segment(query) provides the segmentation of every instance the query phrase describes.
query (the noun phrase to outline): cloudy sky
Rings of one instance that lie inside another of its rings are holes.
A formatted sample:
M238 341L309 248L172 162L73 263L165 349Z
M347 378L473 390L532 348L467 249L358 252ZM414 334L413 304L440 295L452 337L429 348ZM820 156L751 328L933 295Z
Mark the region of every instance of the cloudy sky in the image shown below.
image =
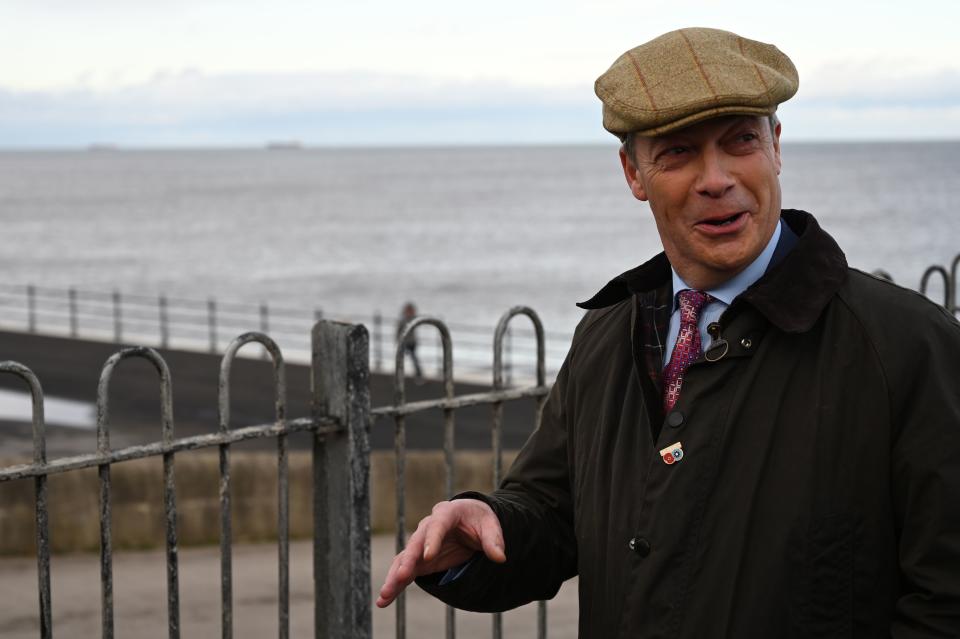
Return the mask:
M599 126L600 106L592 91L593 81L620 53L663 32L683 26L713 26L775 44L794 59L801 76L801 92L781 109L786 140L907 139L960 139L960 4L957 0L764 2L749 0L487 0L467 3L436 0L310 0L165 0L3 0L0 21L6 27L0 54L0 148L84 147L94 142L129 146L258 146L268 141L297 140L310 145L593 143L609 139Z

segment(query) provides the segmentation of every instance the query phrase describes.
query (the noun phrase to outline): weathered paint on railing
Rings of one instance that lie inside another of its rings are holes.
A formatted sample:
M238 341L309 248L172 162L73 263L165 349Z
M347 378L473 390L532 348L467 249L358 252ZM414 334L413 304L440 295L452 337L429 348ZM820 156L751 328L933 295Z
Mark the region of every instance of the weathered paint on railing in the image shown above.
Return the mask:
M439 409L444 412L444 454L447 498L453 497L454 467L454 410L470 406L490 405L493 411L491 433L492 440L494 488L498 485L502 474L502 447L501 438L504 401L534 398L537 404L535 421L539 423L543 405L549 390L546 384L546 350L543 326L537 314L528 307L518 306L507 311L500 319L494 332L493 349L493 383L491 392L454 396L452 342L447 324L434 317L415 317L403 326L398 336L395 356L394 405L371 410L372 417L393 417L395 426L396 552L402 552L406 543L406 429L405 416L423 411ZM444 398L407 403L405 389L405 351L402 344L421 325L431 325L437 329L443 361ZM533 324L537 342L536 386L505 389L505 371L509 371L509 351L506 359L503 354L509 344L509 323L517 315L526 315ZM406 609L405 594L401 592L394 603L396 607L396 638L406 638ZM545 639L547 630L546 603L538 602L537 615L538 638ZM454 639L456 634L454 609L446 607L446 638ZM496 613L492 618L492 634L497 639L502 636L502 617Z
M493 348L493 391L502 391L504 384L504 359L503 354L505 336L509 336L508 329L511 320L520 315L526 315L533 324L537 341L536 388L545 387L545 335L542 323L537 313L531 308L524 306L515 306L503 314L498 322L494 333ZM503 416L502 401L495 401L492 405L493 413L492 436L493 460L493 489L499 488L502 472L502 452L501 435ZM541 601L537 603L538 612L538 639L547 639L547 616L546 603ZM496 612L493 616L493 639L502 639L502 615ZM535 422L539 425L546 395L537 395L537 401Z
M162 443L166 448L173 440L172 382L169 369L165 361L155 350L145 347L135 347L121 350L108 358L101 372L97 395L97 451L104 463L99 465L101 524L101 598L102 634L105 639L111 639L114 635L111 517L111 493L109 451L109 385L115 368L122 360L135 357L148 360L156 369L160 377L160 391ZM180 635L179 602L179 581L175 490L174 483L174 453L170 450L163 452L164 501L166 549L168 631L169 639L178 639Z
M229 433L230 411L230 376L233 363L240 348L246 344L254 342L262 345L273 361L275 401L275 424L281 430L277 437L278 477L278 636L282 639L289 638L289 502L287 436L284 430L286 418L286 373L282 354L277 344L264 333L249 332L239 336L230 342L221 360L218 392L219 433L225 434ZM219 445L220 471L220 483L219 487L221 532L221 626L223 639L233 638L232 577L232 527L231 522L229 441Z
M52 626L47 491L48 476L90 467L98 467L100 539L101 635L114 637L114 609L111 492L110 467L117 462L156 456L163 457L166 554L168 634L172 639L180 636L177 512L174 478L174 455L178 452L216 446L224 453L235 442L275 436L278 448L278 637L289 638L289 489L287 435L293 432L311 432L314 436L314 544L323 554L315 557L317 637L370 639L369 568L369 382L367 336L363 327L321 321L314 329L315 352L313 416L296 419L286 418L286 383L282 353L274 341L262 333L246 333L231 342L221 363L218 432L174 439L172 376L162 356L147 347L125 348L108 358L101 371L97 394L97 452L47 461L44 431L43 396L39 380L29 369L15 362L0 362L0 370L22 377L30 387L33 404L34 457L31 463L0 468L0 482L32 477L36 486L37 547L40 637L52 638ZM113 450L110 445L110 382L120 361L134 357L147 359L159 373L161 441ZM275 423L229 429L229 383L231 366L241 345L257 341L273 357L276 418ZM229 454L221 456L221 502L224 637L232 634L232 591L229 506Z
M326 417L336 419L343 427L336 432L325 435L317 433L313 441L314 471L314 554L315 630L317 639L370 639L372 635L370 576L369 430L370 418L369 335L363 326L327 321L322 321L315 325L312 335L312 410L315 418Z
M220 450L220 487L222 636L232 638L232 530L230 520L230 446L239 441L276 436L278 449L278 636L289 637L289 519L286 436L292 431L313 433L315 632L317 637L369 639L371 635L369 491L369 429L375 417L392 417L396 424L398 549L405 543L405 416L425 410L441 410L444 414L444 463L447 497L452 496L454 483L454 418L456 409L486 404L493 408L492 436L495 486L502 473L501 448L502 402L531 398L537 402L537 421L549 390L545 378L545 350L542 325L532 309L516 306L502 317L495 332L493 389L489 392L455 396L450 329L437 318L416 318L402 331L398 344L418 325L434 325L442 346L443 398L406 403L403 350L397 349L394 405L371 410L369 403L369 337L364 327L321 320L312 330L312 414L309 418L287 419L285 412L286 383L282 353L276 343L263 333L245 333L230 343L221 362L218 429L214 433L174 439L171 373L157 351L143 347L123 349L108 359L101 373L97 397L97 453L46 460L40 382L17 363L0 364L0 371L14 372L29 381L34 401L34 460L30 463L0 469L0 482L32 476L37 484L37 523L41 637L52 637L46 498L46 482L49 475L97 466L100 486L102 635L110 638L114 635L110 468L113 463L153 456L163 457L169 637L180 636L174 456L177 452L215 446ZM118 362L131 357L145 358L153 364L160 376L161 441L111 450L109 432L109 384ZM276 418L274 423L230 429L230 371L240 347L253 341L264 347L273 360ZM537 336L537 385L523 388L504 388L505 347L509 321L518 314L530 317ZM546 637L546 608L541 601L538 610L538 637ZM405 637L405 607L397 605L397 637ZM446 637L455 638L454 610L447 608ZM494 637L500 634L500 621L494 620Z
M36 475L35 480L36 542L37 546L40 635L42 639L49 639L52 635L51 593L47 485L47 475ZM43 392L39 380L30 369L17 362L5 361L0 363L0 371L15 375L26 382L30 390L32 407L33 461L34 466L42 466L46 464L46 452Z
M454 386L451 336L448 328L441 320L426 315L412 319L402 326L398 336L395 359L394 394L395 406L400 407L405 404L405 342L419 326L427 325L436 327L441 344L444 397L449 403L454 398ZM404 414L396 414L395 420L396 486L397 525L396 532L396 552L401 552L406 545L405 510L405 470L406 448L405 418ZM454 406L448 405L442 408L444 415L444 456L446 495L448 499L453 496L454 474ZM402 592L395 602L397 639L404 639L406 635L406 595ZM446 606L446 638L451 639L455 638L455 612L452 607Z

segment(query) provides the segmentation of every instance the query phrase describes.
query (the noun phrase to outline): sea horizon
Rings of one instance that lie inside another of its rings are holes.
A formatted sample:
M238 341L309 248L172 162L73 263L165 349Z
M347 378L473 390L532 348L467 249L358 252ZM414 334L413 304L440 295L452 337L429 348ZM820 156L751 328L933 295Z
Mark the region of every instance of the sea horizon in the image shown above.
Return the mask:
M305 142L294 139L268 139L259 144L244 143L209 145L186 145L180 144L162 145L117 143L107 140L93 140L85 145L35 145L16 147L0 146L0 153L63 152L91 152L242 151L248 150L285 151L416 150L435 150L481 148L485 149L540 148L617 147L617 142L611 137L609 141L499 142L439 143L393 143L379 144L359 142L355 144L330 144ZM872 145L895 144L960 144L960 138L924 137L858 138L808 138L792 139L788 136L780 141L786 145Z
M549 334L570 335L583 313L574 303L589 298L612 277L643 262L662 250L648 205L636 201L625 186L614 139L605 144L345 147L71 150L0 151L0 207L6 239L2 259L6 283L200 298L214 297L251 303L323 309L332 316L382 316L389 325L406 301L416 301L420 311L463 325L493 327L502 312L520 303L538 310ZM960 218L953 209L960 196L960 142L960 141L783 142L782 206L810 211L845 250L850 264L868 272L883 268L898 283L915 289L926 266L949 263L960 250Z

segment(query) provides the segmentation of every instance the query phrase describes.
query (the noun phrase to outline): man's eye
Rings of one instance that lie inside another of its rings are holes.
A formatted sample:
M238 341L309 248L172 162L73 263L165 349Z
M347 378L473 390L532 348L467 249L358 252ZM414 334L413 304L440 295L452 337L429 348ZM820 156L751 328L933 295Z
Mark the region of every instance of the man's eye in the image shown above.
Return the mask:
M667 156L674 156L681 155L689 150L689 148L684 146L676 146L667 149L663 151L662 155Z

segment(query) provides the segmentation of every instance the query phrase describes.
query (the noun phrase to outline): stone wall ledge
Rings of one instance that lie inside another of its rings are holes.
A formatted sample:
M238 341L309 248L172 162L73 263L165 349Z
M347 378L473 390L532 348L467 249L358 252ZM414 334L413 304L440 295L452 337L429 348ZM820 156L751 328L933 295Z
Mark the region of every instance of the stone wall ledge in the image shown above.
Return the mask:
M111 468L113 546L115 550L158 548L164 545L162 459L157 457L114 464ZM267 542L276 540L277 514L277 456L272 452L231 451L231 493L233 540L237 542ZM48 481L48 499L51 552L96 552L99 547L99 486L96 468L51 475ZM219 481L219 456L215 450L177 454L175 462L179 543L184 546L218 544L220 536ZM35 554L35 518L34 479L0 483L0 555ZM444 499L445 474L442 450L409 450L406 459L406 524L411 530L430 511L434 503ZM395 457L391 451L374 451L371 456L371 526L374 533L393 532L396 521ZM290 537L309 538L312 534L311 453L304 451L289 451ZM490 451L462 451L455 454L455 493L467 490L489 491L492 487L492 464ZM517 452L504 452L503 469L509 468ZM23 459L0 459L0 467L27 462Z

